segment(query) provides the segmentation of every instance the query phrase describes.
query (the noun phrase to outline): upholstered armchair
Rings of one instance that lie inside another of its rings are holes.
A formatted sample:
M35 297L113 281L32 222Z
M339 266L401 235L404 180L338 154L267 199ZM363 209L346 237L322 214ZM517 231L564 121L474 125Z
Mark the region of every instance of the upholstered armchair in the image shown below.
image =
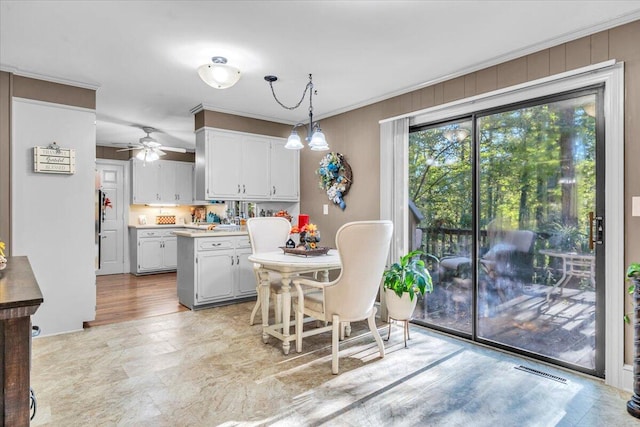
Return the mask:
M384 358L384 347L375 323L376 309L374 305L380 286L382 275L386 265L393 227L391 221L361 221L344 224L336 233L336 246L341 259L342 269L337 279L330 282L319 282L308 279L293 279L296 290L295 312L296 316L296 351L302 352L302 337L332 331L332 373L337 375L339 368L339 339L341 335L341 324L367 319L369 328L378 345L380 356ZM309 316L320 321L331 322L331 325L303 331L304 316Z
M262 252L279 251L281 246L284 246L289 237L291 226L290 222L282 217L257 217L251 218L247 221L247 229L249 236L253 254ZM275 322L280 324L282 311L282 299L280 294L281 286L281 276L276 273L270 273L269 276L271 292L275 297L276 302L275 315ZM255 316L260 307L260 298L258 297L250 317L250 325L254 324ZM260 291L260 279L258 273L258 265L254 265L258 295Z

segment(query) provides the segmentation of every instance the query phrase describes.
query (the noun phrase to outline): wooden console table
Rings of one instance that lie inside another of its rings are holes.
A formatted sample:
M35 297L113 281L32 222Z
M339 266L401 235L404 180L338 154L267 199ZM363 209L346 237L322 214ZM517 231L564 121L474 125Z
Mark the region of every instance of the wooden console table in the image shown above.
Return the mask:
M34 314L43 301L43 297L28 260L26 256L8 258L7 268L0 271L0 383L0 425L13 426L28 426L30 422L30 365L31 321L30 316Z

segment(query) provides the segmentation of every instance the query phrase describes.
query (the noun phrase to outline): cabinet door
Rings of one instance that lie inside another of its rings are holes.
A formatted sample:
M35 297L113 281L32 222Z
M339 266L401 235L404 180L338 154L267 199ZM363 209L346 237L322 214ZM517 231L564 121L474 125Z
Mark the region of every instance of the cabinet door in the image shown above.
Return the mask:
M248 136L244 138L242 146L242 159L241 163L242 173L242 177L241 181L242 187L242 198L246 200L266 200L270 198L269 175L269 163L270 141L266 138Z
M157 162L151 163L144 162L134 159L132 162L132 204L156 203L160 202L159 186L160 172L159 164Z
M194 199L193 191L194 171L194 166L192 163L180 162L175 162L175 189L177 197L176 203L183 205L186 204L191 204Z
M250 248L244 248L242 249L236 249L236 260L237 264L236 275L236 296L243 297L256 295L257 282L253 267L253 263L248 260L248 258L252 252Z
M277 141L273 140L271 144L270 169L271 195L271 200L291 200L295 201L299 200L299 150L284 149L285 141Z
M222 251L215 251L199 252L197 256L196 295L196 302L200 304L203 303L232 298L234 293L233 278L233 270L235 266L235 258L233 250L224 250Z
M160 178L160 199L162 203L173 204L177 203L176 181L177 177L176 168L176 163L169 161L158 161Z
M144 238L138 240L138 271L158 270L162 269L163 257L162 238Z
M241 136L230 134L216 132L212 132L208 141L208 146L206 151L207 187L205 191L207 199L233 199L237 200L241 198L241 193L240 170L242 163L242 141Z
M177 237L165 237L163 241L163 267L169 269L177 269Z

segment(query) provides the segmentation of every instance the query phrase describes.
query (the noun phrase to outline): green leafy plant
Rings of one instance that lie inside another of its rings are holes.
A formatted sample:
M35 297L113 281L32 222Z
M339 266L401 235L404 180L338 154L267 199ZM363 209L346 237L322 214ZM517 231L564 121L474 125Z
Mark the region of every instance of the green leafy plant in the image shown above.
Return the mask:
M632 281L627 290L629 294L633 294L635 291L636 283L640 283L640 263L634 262L636 263L632 263L628 266L626 274L627 280ZM628 314L624 314L624 320L626 323L630 323L630 319Z
M424 262L420 257L424 252L417 250L400 257L399 261L391 265L389 269L384 272L384 287L391 290L401 297L404 292L409 293L411 301L413 301L416 291L423 295L433 291L433 285L431 276L426 267Z

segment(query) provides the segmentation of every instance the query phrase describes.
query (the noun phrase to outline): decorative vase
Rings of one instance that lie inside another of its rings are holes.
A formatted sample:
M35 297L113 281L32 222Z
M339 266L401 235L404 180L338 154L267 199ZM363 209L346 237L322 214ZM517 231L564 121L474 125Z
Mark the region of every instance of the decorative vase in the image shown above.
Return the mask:
M396 293L388 289L385 289L386 295L386 303L389 317L396 320L410 320L416 307L419 295L415 294L413 300L410 300L410 295L406 292L402 294L402 297L398 297Z
M633 281L635 285L635 290L633 294L634 306L634 315L632 319L632 323L634 328L634 338L633 373L633 395L627 403L627 409L628 413L637 418L640 418L640 278L634 276Z

